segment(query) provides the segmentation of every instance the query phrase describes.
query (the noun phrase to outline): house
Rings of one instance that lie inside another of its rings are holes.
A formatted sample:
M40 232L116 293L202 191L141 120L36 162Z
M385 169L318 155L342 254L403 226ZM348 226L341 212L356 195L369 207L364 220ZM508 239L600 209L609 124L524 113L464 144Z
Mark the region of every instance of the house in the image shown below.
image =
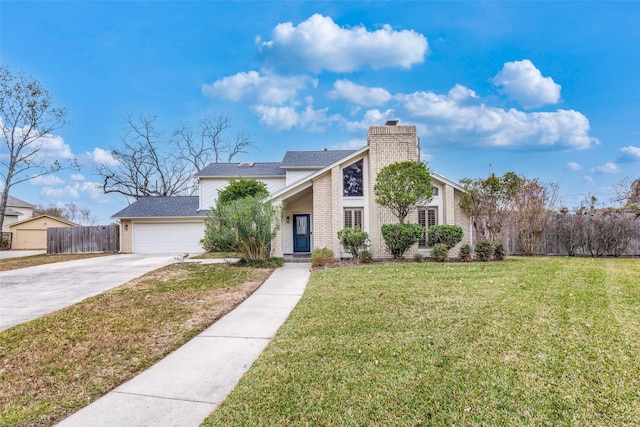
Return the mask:
M215 205L218 192L234 178L258 179L266 184L273 202L284 206L280 231L272 243L272 255L279 257L298 254L308 254L314 248L330 248L337 256L345 256L337 238L337 232L343 228L359 226L369 234L371 244L370 249L374 258L389 258L380 230L383 224L398 222L389 210L376 203L373 188L377 174L384 166L398 161L419 160L420 149L415 126L397 126L395 122L387 122L386 126L373 126L367 132L367 145L357 150L288 151L281 162L212 163L198 173L199 195L191 197L151 197L141 199L114 215L121 223L122 248L123 252L203 252L199 242L203 236L206 210ZM471 222L458 206L463 188L458 184L432 172L434 197L427 205L412 213L405 221L426 225L453 224L461 226L465 232L462 244L471 242ZM423 239L414 251L428 252Z
M4 233L10 232L9 226L14 223L27 219L32 218L35 206L18 198L9 195L7 201L3 226L1 231Z
M29 249L47 249L47 229L55 227L75 227L77 224L58 218L47 215L41 215L36 217L30 218L20 221L14 223L9 226L12 236L11 248L24 250Z

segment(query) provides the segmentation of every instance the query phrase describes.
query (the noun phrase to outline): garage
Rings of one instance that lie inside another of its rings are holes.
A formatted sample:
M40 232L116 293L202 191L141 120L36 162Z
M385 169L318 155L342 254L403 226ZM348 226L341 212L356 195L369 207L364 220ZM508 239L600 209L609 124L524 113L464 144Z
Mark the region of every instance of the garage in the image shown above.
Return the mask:
M41 215L36 217L17 222L10 225L10 229L12 234L12 249L19 250L24 250L47 249L47 229L55 227L75 227L77 225L68 221L46 215Z
M204 221L196 222L177 222L155 223L133 222L132 226L133 230L133 253L187 253L192 254L205 252L200 244L200 240L204 237Z

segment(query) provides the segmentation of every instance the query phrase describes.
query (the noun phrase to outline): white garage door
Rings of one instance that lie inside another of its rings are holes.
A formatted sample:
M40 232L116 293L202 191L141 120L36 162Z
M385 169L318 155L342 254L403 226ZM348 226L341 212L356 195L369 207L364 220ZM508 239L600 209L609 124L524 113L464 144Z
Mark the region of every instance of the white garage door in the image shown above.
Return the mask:
M177 254L186 253L192 254L205 252L200 244L200 240L204 237L204 222L196 223L165 223L161 224L153 223L133 223L133 253L175 253Z

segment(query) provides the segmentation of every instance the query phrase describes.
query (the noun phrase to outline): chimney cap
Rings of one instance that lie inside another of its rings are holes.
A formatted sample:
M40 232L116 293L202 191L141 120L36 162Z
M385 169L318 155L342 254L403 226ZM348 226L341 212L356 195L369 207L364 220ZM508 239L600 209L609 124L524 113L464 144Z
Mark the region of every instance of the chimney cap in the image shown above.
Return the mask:
M385 124L385 126L396 126L398 124L399 120L387 120Z

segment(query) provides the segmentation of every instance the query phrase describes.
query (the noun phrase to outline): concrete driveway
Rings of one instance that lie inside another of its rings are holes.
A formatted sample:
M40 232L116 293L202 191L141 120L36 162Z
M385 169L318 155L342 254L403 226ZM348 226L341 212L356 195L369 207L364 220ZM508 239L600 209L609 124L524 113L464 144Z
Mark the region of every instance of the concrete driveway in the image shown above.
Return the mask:
M0 273L0 331L60 309L123 284L148 272L175 262L174 255L164 254L160 255L121 254L115 255L84 259L25 268Z
M0 259L15 258L42 254L46 254L46 250L4 250L0 252Z

